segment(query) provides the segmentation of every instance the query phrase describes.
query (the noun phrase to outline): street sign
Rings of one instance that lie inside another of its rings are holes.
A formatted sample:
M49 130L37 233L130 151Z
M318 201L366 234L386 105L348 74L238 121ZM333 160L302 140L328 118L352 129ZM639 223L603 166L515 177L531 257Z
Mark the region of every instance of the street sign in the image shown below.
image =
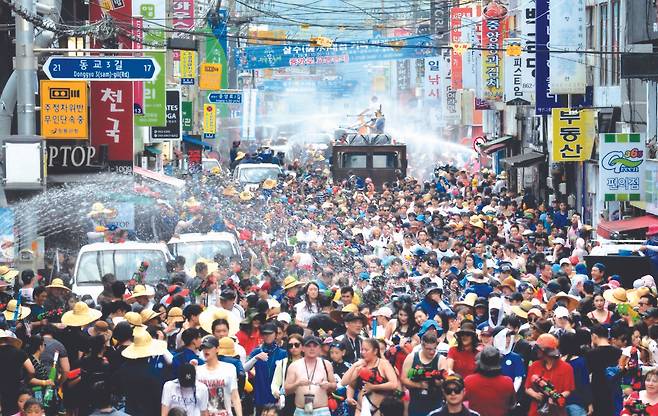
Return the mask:
M216 93L210 93L208 96L208 101L212 103L221 103L238 104L242 104L242 91L221 91Z
M58 80L123 81L147 81L152 80L157 76L161 69L156 60L151 57L68 57L54 56L48 58L43 68L49 79Z

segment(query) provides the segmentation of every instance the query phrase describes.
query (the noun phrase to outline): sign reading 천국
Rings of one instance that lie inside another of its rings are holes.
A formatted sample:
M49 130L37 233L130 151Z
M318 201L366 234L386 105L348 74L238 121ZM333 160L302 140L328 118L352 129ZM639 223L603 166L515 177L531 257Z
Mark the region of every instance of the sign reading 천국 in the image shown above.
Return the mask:
M77 80L108 81L129 81L152 80L159 74L161 67L155 60L149 57L92 57L72 57L50 56L42 68L50 80Z
M332 64L363 62L385 60L398 60L418 58L435 55L432 38L428 36L415 36L411 37L375 39L350 43L335 43L330 47L317 47L301 44L296 44L250 47L239 49L236 52L237 65L244 70Z
M599 192L603 197L603 201L641 201L643 196L645 183L644 178L645 162L647 155L645 141L642 134L636 133L627 134L623 133L599 134Z

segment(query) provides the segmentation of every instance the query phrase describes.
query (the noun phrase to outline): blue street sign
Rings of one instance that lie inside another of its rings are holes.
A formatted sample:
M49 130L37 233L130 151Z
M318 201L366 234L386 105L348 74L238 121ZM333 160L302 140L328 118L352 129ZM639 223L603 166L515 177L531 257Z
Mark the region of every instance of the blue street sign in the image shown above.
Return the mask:
M56 80L79 80L102 81L147 81L152 80L158 75L160 68L156 60L151 57L96 57L92 56L82 57L69 57L53 56L48 58L43 68L49 79Z
M218 92L216 93L210 93L208 96L208 101L211 103L221 103L238 104L242 104L242 92Z
M207 140L211 139L215 139L216 138L216 134L214 133L204 133L203 135L203 139L207 139Z
M181 78L181 85L194 85L194 78Z

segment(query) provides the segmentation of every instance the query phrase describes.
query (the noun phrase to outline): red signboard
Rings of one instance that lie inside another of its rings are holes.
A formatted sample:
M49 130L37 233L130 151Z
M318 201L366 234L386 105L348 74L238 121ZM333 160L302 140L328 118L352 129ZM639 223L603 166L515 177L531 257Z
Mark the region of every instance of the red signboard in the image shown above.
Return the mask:
M450 42L453 44L462 43L462 17L469 17L473 16L473 9L470 7L454 7L450 9ZM453 90L463 89L462 55L453 49L451 52L451 86Z
M91 23L101 20L104 14L108 15L115 21L123 23L115 25L118 27L130 28L132 22L132 0L89 0L89 19ZM116 48L125 49L129 49L132 45L132 41L120 33L117 37L117 43ZM99 48L102 46L92 36L92 48ZM130 29L126 29L129 33Z
M132 166L133 160L133 90L131 82L115 81L111 82L91 82L90 93L90 101L92 106L91 127L91 144L99 150L101 145L108 145L108 159L113 166Z

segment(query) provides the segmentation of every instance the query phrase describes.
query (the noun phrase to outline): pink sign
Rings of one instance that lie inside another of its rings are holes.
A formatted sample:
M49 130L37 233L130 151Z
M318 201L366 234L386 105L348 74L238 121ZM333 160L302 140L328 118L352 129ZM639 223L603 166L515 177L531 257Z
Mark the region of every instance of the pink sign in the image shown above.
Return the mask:
M172 22L172 27L177 30L171 34L172 38L188 39L192 37L188 32L194 30L194 0L174 0L171 2ZM174 61L180 61L180 53L175 50L172 56Z

